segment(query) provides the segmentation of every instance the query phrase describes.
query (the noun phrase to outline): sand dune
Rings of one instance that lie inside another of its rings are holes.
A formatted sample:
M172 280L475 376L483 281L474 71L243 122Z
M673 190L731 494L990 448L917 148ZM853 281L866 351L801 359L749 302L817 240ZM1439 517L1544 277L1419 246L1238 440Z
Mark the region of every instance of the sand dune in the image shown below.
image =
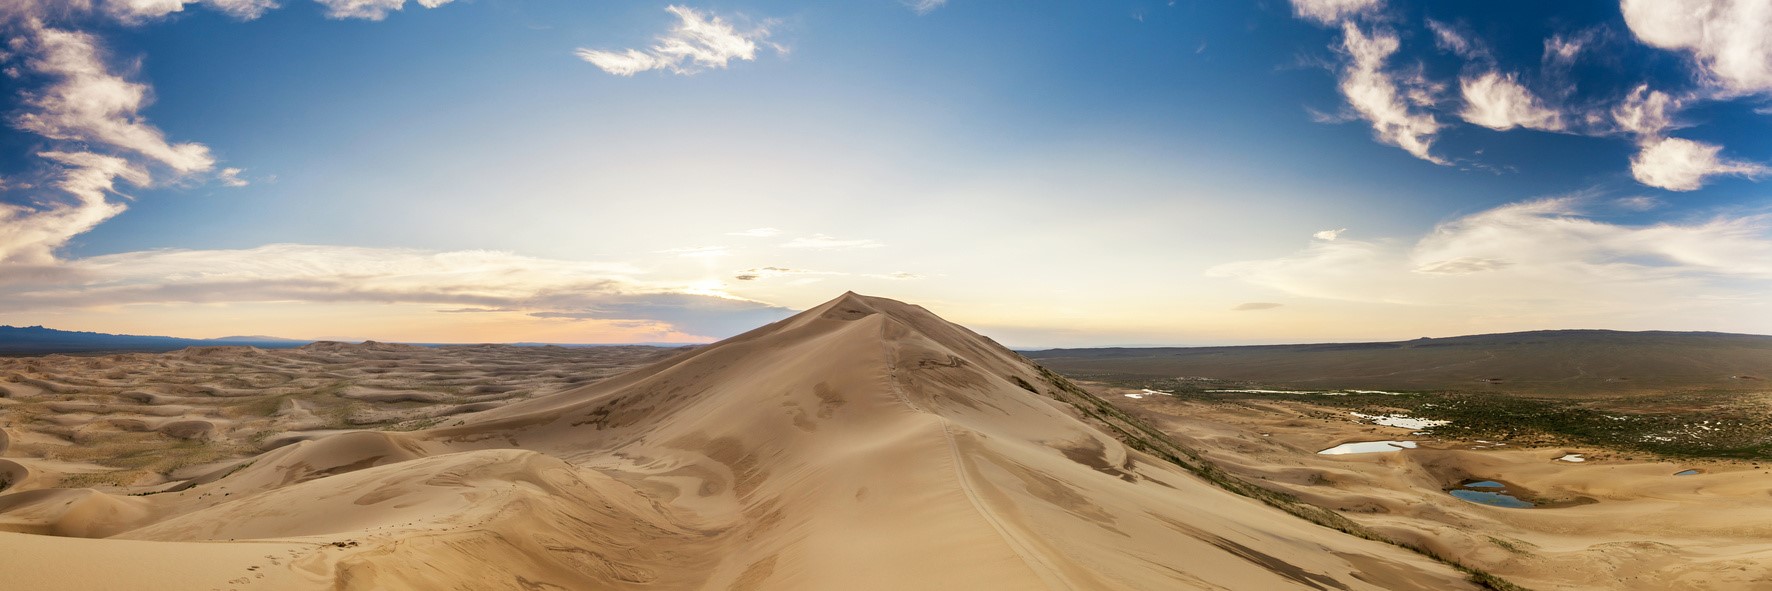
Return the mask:
M1065 384L994 343L911 305L850 294L790 319L596 383L445 418L431 429L405 433L349 432L289 443L244 462L206 464L208 472L137 498L85 489L44 489L0 495L0 529L105 539L81 541L0 533L0 569L41 589L92 588L94 578L58 579L55 571L154 561L151 576L113 568L117 589L322 589L1472 589L1455 570L1395 546L1348 536L1215 486L1170 462L1128 447L1059 394ZM260 385L229 386L250 396L280 379L266 376ZM371 350L314 354L411 355L411 351ZM389 366L385 375L422 375L426 371ZM272 409L300 420L302 405ZM80 388L65 377L48 386Z

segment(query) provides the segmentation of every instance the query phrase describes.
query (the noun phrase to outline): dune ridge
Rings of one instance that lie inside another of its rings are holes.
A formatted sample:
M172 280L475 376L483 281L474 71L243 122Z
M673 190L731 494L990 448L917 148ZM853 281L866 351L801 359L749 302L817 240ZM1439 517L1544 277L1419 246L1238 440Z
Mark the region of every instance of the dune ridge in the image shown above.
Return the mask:
M89 589L102 560L153 561L151 572L120 582L138 589L1429 589L1475 588L1453 569L1397 547L1341 534L1218 487L1160 458L1129 448L1056 395L1049 375L1011 351L916 306L851 293L786 320L592 384L451 416L437 427L405 433L350 432L293 443L194 481L189 487L141 497L41 488L27 515L0 507L0 520L75 539L0 532L0 567L32 589ZM88 508L94 495L119 505Z

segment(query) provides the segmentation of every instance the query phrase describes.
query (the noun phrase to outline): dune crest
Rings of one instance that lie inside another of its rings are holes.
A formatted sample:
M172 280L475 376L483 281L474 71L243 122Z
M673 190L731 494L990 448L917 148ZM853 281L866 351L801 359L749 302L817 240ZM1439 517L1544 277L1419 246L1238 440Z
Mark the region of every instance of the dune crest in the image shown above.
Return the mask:
M318 589L1317 589L1473 589L1457 571L1403 549L1339 533L1222 489L1162 459L1127 447L1056 394L1063 385L1015 353L914 305L850 293L802 314L602 382L450 418L439 427L411 433L345 433L282 447L183 490L133 498L126 532L64 529L37 533L109 537L55 542L80 551L4 569L31 589L82 588L56 571L101 564L109 547L129 558L150 553L162 560L158 573L189 567L189 578L145 578L132 588ZM39 549L40 537L0 532L0 557Z

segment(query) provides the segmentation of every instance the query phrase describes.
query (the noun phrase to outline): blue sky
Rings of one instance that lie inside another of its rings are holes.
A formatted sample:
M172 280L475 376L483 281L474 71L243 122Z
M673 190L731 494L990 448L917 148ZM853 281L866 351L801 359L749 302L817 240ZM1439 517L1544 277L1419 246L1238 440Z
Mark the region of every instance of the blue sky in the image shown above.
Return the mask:
M1248 2L999 3L599 2L496 0L97 0L91 3L0 3L6 49L0 157L0 323L205 337L239 333L429 341L622 342L718 338L851 290L912 300L1014 345L1187 344L1373 339L1569 327L1771 332L1772 240L1765 187L1772 155L1772 12L1748 0L1432 3L1332 0Z

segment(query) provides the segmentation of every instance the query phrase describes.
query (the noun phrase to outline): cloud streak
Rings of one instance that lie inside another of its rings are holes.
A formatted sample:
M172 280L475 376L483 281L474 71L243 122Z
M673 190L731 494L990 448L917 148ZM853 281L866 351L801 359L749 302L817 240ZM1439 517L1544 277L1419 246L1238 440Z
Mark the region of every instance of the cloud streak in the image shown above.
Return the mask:
M1542 101L1518 82L1515 75L1491 72L1461 78L1461 89L1466 105L1460 115L1466 122L1502 132L1517 127L1552 131L1565 129L1560 113L1545 106Z
M654 45L645 49L630 49L614 51L579 48L574 54L610 74L627 77L650 70L664 70L680 75L689 75L710 69L725 69L732 60L754 61L759 51L760 43L770 35L768 23L749 31L740 31L720 17L706 14L691 8L673 5L665 9L680 20L671 31L659 37Z
M869 239L841 239L823 234L814 234L809 236L796 238L780 245L784 248L822 250L831 250L865 248L877 248L885 245L880 241Z
M1306 248L1289 256L1224 264L1211 269L1208 275L1235 279L1299 297L1461 309L1476 314L1525 314L1567 321L1568 316L1619 314L1652 315L1693 300L1693 294L1756 294L1772 287L1772 219L1758 215L1684 224L1625 225L1599 221L1585 214L1582 198L1568 197L1514 203L1446 222L1412 242L1339 240L1310 242Z
M1402 78L1389 71L1386 62L1399 50L1400 40L1394 32L1375 30L1369 33L1351 21L1342 24L1342 48L1348 60L1342 73L1339 87L1351 108L1371 124L1377 140L1396 146L1423 160L1444 165L1450 163L1432 153L1432 142L1442 126L1433 114L1425 108L1432 105L1435 99L1433 86L1420 77Z
M1326 25L1334 25L1361 15L1374 12L1382 6L1382 0L1292 0L1294 13L1297 17Z
M690 285L643 280L639 268L623 263L581 262L536 258L495 251L451 251L275 244L241 250L155 250L89 257L61 263L56 273L0 281L0 312L43 311L138 305L263 303L358 303L451 305L451 312L519 311L536 317L661 322L698 336L728 336L733 326L747 325L759 315L784 314L786 309L735 297L708 294Z

